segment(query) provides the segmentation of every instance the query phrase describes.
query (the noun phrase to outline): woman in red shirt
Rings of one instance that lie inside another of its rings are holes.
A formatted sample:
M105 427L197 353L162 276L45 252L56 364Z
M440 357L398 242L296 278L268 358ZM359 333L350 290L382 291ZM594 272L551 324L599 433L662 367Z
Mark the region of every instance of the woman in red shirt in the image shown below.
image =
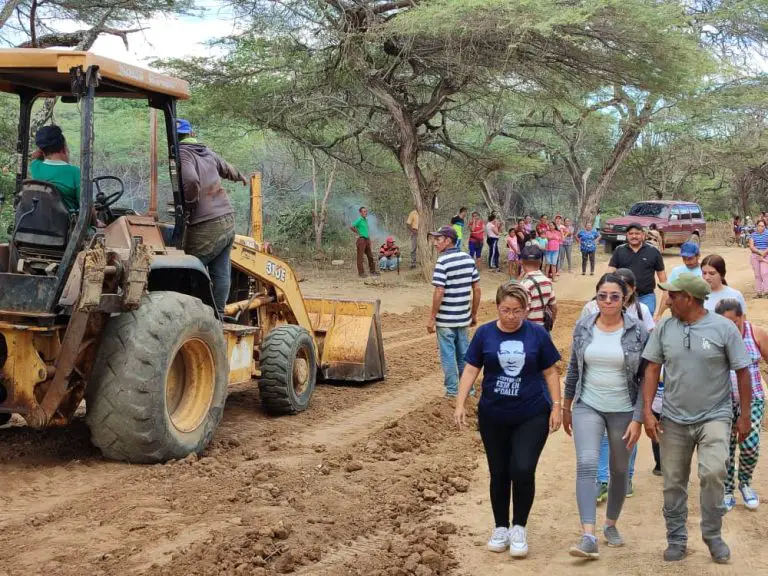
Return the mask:
M468 243L469 249L469 254L475 259L477 268L480 268L482 249L485 237L485 225L478 212L473 212L469 223L470 235Z

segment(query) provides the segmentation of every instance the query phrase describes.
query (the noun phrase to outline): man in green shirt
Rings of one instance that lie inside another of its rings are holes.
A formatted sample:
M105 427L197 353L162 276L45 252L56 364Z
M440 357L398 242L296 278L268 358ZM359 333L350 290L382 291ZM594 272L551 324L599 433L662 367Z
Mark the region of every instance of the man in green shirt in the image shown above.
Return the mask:
M352 224L350 228L357 237L356 244L357 269L360 277L365 277L363 261L363 256L367 256L370 272L372 276L379 276L372 254L368 222L367 218L368 212L367 208L363 206L359 208L360 215Z
M81 173L80 168L69 163L69 151L63 134L60 127L53 125L41 127L36 133L35 142L39 149L31 155L30 174L33 179L47 182L55 186L60 194L63 203L69 212L78 212L80 207L80 191Z

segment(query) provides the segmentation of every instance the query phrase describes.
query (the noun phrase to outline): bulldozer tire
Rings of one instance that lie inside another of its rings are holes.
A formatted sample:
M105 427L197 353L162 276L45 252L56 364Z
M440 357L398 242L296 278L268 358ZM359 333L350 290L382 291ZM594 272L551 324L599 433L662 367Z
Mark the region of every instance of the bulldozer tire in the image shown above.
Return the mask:
M315 389L317 370L314 341L307 329L294 325L282 325L274 329L267 334L261 349L260 359L261 377L259 381L260 398L264 407L269 414L276 415L295 414L307 409Z
M138 309L110 319L105 329L86 393L86 420L91 432L92 441L107 458L138 463L154 463L183 458L192 453L200 453L209 444L222 417L227 392L228 364L223 330L212 310L197 298L174 292L156 292L145 295Z

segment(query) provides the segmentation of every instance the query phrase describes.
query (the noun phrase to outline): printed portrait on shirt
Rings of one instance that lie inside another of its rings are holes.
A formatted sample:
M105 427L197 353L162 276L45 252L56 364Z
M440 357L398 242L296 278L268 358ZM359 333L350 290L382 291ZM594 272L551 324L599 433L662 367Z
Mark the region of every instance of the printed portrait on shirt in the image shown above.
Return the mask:
M509 340L500 342L500 348L498 354L498 361L504 372L507 376L516 377L520 374L523 368L525 360L525 350L522 342L513 340Z

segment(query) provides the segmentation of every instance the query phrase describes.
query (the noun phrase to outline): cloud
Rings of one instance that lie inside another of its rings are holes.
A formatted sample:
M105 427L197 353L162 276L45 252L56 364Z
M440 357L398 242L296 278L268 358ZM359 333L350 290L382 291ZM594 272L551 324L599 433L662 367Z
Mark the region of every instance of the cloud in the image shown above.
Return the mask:
M224 10L211 10L203 18L185 17L158 17L142 23L145 30L128 35L129 49L126 50L121 38L104 34L98 38L90 51L103 56L143 67L148 67L148 61L159 58L194 56L212 56L218 53L217 49L206 46L206 42L237 32L236 20Z

